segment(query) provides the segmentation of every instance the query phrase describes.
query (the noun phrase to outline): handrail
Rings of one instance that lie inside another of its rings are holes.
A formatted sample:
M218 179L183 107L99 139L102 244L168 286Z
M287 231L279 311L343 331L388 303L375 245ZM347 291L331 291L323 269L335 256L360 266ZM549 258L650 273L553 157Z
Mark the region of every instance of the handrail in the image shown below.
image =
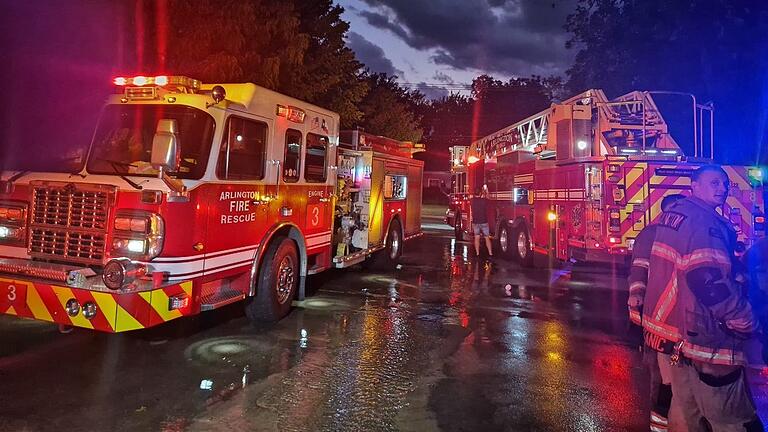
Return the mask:
M693 123L694 153L694 157L699 157L699 146L697 124L697 105L695 95L690 93L674 91L667 91L658 90L654 91L646 91L643 93L650 94L658 94L673 95L688 96L692 98L693 114ZM703 143L702 145L702 154L703 152Z

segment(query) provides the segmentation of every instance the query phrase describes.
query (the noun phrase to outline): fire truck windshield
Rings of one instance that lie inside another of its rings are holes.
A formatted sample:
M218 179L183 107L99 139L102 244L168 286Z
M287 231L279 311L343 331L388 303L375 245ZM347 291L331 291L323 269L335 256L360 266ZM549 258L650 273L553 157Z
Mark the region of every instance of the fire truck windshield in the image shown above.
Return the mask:
M100 118L88 160L87 170L91 173L148 176L156 176L159 172L150 165L153 138L159 119L175 119L177 126L177 142L181 152L181 161L179 171L171 174L179 178L200 179L204 173L214 131L213 117L202 111L191 107L143 104L141 105L110 105L106 107Z

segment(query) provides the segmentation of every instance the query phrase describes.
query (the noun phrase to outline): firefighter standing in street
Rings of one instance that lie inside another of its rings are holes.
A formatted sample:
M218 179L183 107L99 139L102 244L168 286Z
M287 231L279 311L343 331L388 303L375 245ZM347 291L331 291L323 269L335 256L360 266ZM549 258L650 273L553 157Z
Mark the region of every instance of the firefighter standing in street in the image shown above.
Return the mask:
M487 195L484 187L478 187L470 202L472 218L472 226L474 237L474 246L477 257L480 255L480 235L484 237L489 256L493 256L492 246L490 236L490 232L487 213Z
M649 369L651 397L650 428L651 432L662 432L668 430L668 417L672 394L670 380L669 354L672 352L673 342L652 337L648 332L644 331L643 361ZM647 284L649 260L656 231L656 224L645 226L636 238L633 248L632 261L628 280L630 292L628 303L630 321L642 327L641 318ZM680 194L674 194L665 196L661 202L661 209L664 213L671 208L675 202L686 197Z
M669 419L669 430L676 431L736 431L764 430L755 409L745 378L743 343L757 327L743 286L739 284L732 268L736 236L728 221L717 213L716 209L725 203L730 185L726 173L719 166L703 166L691 174L692 196L679 201L659 218L649 264L648 283L642 315L642 322L649 344L673 342L670 358L670 372L673 396Z

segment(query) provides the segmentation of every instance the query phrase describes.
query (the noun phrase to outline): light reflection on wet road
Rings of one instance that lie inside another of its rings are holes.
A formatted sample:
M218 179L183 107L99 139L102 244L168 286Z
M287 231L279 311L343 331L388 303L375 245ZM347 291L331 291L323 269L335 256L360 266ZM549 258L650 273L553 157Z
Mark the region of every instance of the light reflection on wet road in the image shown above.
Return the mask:
M640 333L629 325L625 315L626 289L623 277L606 268L568 268L557 270L523 270L508 261L475 259L468 243L457 243L443 231L435 231L407 248L401 269L386 274L352 269L324 273L309 280L316 293L298 305L289 317L274 325L255 329L248 324L237 305L147 333L109 335L78 331L62 337L49 325L6 318L0 318L0 431L105 430L128 431L390 431L562 430L569 431L647 430L647 380L636 351ZM765 406L765 377L760 377L755 393L761 406Z

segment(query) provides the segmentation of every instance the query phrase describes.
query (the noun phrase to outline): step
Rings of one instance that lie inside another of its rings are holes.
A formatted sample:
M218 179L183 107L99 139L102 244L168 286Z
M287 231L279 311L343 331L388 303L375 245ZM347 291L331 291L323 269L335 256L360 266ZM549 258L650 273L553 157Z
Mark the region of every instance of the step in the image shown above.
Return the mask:
M225 289L201 298L201 311L206 311L215 309L241 300L245 298L245 294L239 291L230 289Z

